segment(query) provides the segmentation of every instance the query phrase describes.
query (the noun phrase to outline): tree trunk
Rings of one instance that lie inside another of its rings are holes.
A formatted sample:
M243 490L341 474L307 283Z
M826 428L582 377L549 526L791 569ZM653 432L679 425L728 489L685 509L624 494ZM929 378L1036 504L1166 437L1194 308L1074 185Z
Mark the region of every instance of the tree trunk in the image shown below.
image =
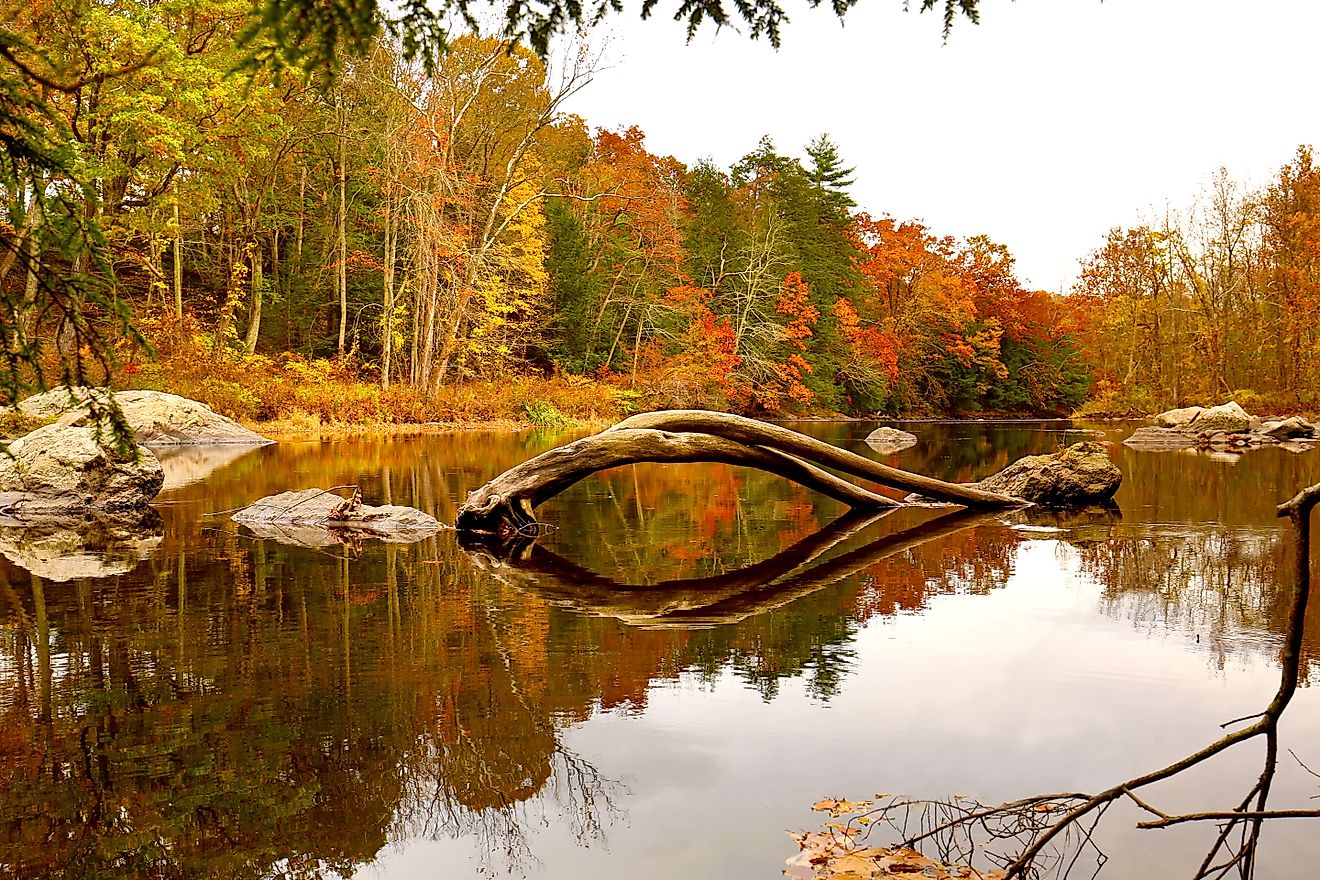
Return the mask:
M397 242L397 221L396 212L391 193L387 190L385 198L385 231L383 281L382 354L381 388L387 391L390 384L394 307L394 285Z
M251 272L250 281L251 298L249 320L245 341L245 346L249 354L255 354L260 328L262 314L263 284L262 249L259 238L254 240L250 253Z
M346 138L341 128L339 136L338 155L335 171L337 177L338 193L337 229L338 247L337 283L339 299L339 313L338 354L342 357L345 353L346 346L347 302L346 265L347 258L346 235Z
M895 469L783 427L724 413L676 410L634 416L600 433L546 452L509 470L468 495L458 512L454 527L463 532L501 534L535 524L533 508L591 473L629 463L709 461L755 467L783 476L858 509L879 509L902 505L816 467L823 464L895 488L919 493L928 499L980 509L1001 509L1025 505L1024 500L970 486L955 484Z
M183 317L182 270L182 232L180 214L178 175L174 181L174 193L173 216L174 225L173 248L173 288L175 312L176 318L181 321Z

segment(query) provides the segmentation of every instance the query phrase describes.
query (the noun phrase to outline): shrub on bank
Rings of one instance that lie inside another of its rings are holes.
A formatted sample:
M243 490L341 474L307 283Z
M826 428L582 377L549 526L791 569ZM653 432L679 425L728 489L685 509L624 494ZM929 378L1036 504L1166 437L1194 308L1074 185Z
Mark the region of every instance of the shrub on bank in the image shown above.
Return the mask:
M477 423L495 421L527 422L548 426L580 421L614 421L635 410L637 395L630 390L575 376L520 377L499 381L478 381L443 386L429 395L403 382L382 390L379 375L350 359L309 359L293 353L251 355L230 345L216 345L188 319L181 325L172 319L143 322L156 356L150 360L125 356L113 384L120 388L146 388L165 391L201 401L223 414L247 422L279 421L296 426L348 425L393 425L444 422Z

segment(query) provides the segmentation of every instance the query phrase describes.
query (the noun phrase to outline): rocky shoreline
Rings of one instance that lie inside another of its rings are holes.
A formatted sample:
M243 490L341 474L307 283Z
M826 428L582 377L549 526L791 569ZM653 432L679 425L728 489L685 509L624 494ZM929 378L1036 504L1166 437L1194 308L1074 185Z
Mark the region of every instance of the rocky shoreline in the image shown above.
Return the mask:
M1305 452L1320 443L1320 427L1298 416L1276 417L1261 417L1250 414L1233 400L1220 405L1209 407L1194 406L1169 410L1156 416L1154 425L1138 428L1123 444L1134 449L1159 450L1206 449L1221 451L1238 452L1269 446L1278 446L1293 452Z

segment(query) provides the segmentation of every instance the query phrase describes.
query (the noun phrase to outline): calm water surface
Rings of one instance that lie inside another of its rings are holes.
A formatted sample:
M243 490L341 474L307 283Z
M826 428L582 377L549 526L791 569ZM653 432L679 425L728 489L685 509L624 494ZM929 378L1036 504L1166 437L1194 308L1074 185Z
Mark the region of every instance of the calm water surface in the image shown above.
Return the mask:
M1275 689L1292 547L1272 507L1320 477L1320 453L1263 449L1241 457L1135 452L1118 445L1128 428L1100 426L1125 477L1116 513L948 517L929 510L837 523L842 507L768 475L715 465L632 466L586 480L539 510L558 529L512 560L497 552L462 549L449 531L420 544L300 547L258 538L215 514L282 490L359 484L367 502L413 504L450 523L464 492L567 435L472 432L419 438L293 443L210 458L194 449L166 462L170 483L146 532L94 536L109 552L88 552L69 534L0 536L0 877L27 877L698 878L775 878L796 847L782 832L820 825L812 801L893 792L929 799L962 794L994 802L1046 791L1093 790L1163 765L1217 738L1221 722L1261 710ZM1051 451L1084 435L1062 423L916 424L920 445L882 460L948 479L975 480L1023 454ZM1192 874L1212 829L1133 831L1134 813L1118 805L1096 832L1110 878L1167 878ZM1231 808L1261 772L1251 744L1151 793L1166 810ZM1320 826L1309 820L1267 826L1259 878L1313 878L1320 855ZM1304 687L1285 718L1284 745L1320 769L1320 698ZM1320 782L1285 756L1271 806L1309 807ZM797 427L866 454L867 424L807 424ZM1320 647L1320 619L1314 620L1305 664Z

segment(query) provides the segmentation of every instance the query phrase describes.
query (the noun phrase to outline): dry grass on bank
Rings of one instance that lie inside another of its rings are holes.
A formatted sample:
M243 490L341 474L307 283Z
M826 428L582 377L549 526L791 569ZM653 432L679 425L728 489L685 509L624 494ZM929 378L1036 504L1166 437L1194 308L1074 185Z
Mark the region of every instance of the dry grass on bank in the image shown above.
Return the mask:
M521 377L500 381L477 381L443 387L428 396L404 383L381 389L378 376L349 360L308 359L292 353L249 355L230 346L212 346L204 335L187 326L158 325L147 329L157 356L150 360L129 358L114 379L114 387L162 390L200 401L221 413L275 437L362 433L384 431L421 433L475 426L492 427L547 426L614 423L636 409L637 395L629 390L576 376Z

